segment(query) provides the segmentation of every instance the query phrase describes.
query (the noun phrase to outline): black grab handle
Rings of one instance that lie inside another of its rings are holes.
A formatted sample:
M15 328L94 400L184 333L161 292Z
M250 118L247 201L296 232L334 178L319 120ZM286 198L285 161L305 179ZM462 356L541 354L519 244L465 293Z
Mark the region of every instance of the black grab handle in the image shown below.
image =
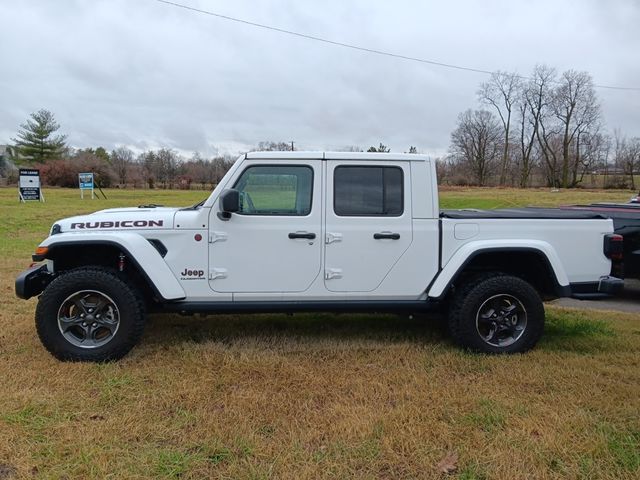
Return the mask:
M291 239L314 239L316 238L316 234L314 233L300 232L293 232L288 234L288 238Z
M398 233L374 233L373 238L377 240L380 239L389 239L396 240L400 239L400 234Z

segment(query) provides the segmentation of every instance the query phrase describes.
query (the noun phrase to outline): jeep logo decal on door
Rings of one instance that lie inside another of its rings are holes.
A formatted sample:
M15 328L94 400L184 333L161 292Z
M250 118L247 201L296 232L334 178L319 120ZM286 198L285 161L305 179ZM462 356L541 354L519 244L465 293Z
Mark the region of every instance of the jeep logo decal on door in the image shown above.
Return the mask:
M182 280L186 280L203 279L204 277L204 270L189 269L185 268L184 271L180 272L181 278Z

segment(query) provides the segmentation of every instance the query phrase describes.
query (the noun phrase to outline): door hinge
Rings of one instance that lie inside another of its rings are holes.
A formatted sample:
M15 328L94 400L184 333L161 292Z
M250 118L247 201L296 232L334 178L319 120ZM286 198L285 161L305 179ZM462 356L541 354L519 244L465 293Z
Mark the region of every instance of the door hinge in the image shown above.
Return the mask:
M210 271L209 276L209 280L213 280L217 279L226 278L227 276L227 269L223 268L215 268Z
M226 241L228 237L227 233L225 232L215 231L210 233L209 238L209 243L214 243L220 241Z
M325 278L326 280L343 278L342 277L342 269L336 268L330 268L325 270Z
M335 242L341 242L343 237L341 233L335 233L327 232L325 238L325 243L328 244Z

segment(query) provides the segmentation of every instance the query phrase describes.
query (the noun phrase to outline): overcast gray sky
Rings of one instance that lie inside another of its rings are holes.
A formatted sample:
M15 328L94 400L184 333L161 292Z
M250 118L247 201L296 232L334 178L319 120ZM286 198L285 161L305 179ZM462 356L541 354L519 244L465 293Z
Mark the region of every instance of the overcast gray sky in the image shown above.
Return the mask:
M395 151L404 151L413 144L422 152L438 155L446 151L458 113L476 105L476 87L486 76L353 51L186 11L150 0L23 0L0 2L0 143L8 143L29 113L44 107L54 112L70 144L77 147L126 145L138 149L165 147L204 154L241 152L263 140L295 140L298 148L330 150L351 144L365 147L383 141ZM570 68L589 71L597 84L640 87L640 3L635 0L446 1L296 0L175 0L191 6L252 21L381 50L493 71L499 69L528 74L536 63L545 63L561 71ZM598 90L608 129L619 128L630 136L640 136L640 91Z

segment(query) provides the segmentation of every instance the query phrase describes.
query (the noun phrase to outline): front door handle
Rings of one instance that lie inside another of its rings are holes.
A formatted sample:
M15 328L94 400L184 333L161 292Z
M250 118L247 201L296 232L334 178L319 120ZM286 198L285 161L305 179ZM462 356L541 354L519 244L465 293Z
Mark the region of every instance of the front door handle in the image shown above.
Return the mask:
M396 240L400 239L400 233L382 232L380 233L374 233L373 238L377 240L382 239L389 239Z
M311 240L316 238L316 234L315 233L303 232L292 232L288 234L288 238L291 239L307 239Z

